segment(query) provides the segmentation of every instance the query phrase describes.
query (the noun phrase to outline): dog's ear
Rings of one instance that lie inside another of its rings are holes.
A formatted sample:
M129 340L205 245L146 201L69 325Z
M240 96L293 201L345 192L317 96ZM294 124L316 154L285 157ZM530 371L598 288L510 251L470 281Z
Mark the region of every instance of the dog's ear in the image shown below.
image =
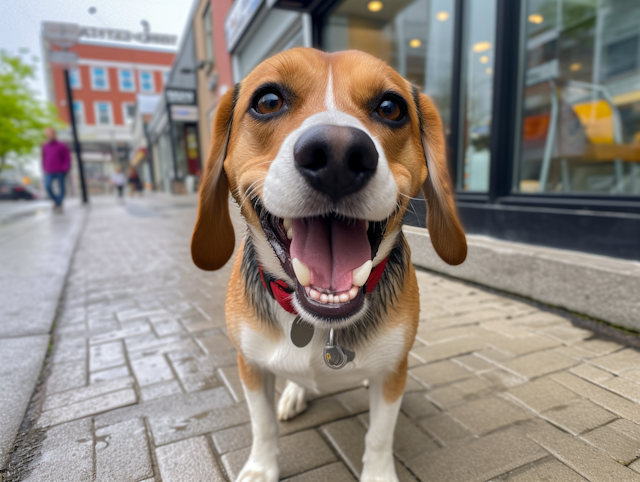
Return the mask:
M199 203L197 219L191 242L191 252L194 263L203 270L216 270L222 267L229 259L233 253L235 242L234 231L230 217L228 201L229 195L229 183L223 167L232 124L233 113L239 87L225 93L220 100L215 117L212 135L212 141L199 192Z
M440 258L450 265L458 265L466 259L467 247L465 235L457 216L452 191L452 187L447 165L445 140L441 120L436 108L428 97L414 89L414 98L418 111L423 149L427 165L428 173L427 178L422 186L422 190L427 203L427 225L432 244Z

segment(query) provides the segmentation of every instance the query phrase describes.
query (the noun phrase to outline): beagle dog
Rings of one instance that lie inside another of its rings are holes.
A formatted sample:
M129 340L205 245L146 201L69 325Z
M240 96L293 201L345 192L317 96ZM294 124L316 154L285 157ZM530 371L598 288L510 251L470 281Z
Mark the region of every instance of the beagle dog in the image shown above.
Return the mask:
M360 481L397 481L392 452L393 435L407 374L407 358L417 330L419 318L419 294L409 248L400 228L409 200L422 191L427 202L430 239L438 255L449 264L459 264L466 258L466 238L456 215L448 171L441 120L431 100L382 61L356 50L328 54L314 49L295 48L278 54L260 64L243 80L221 98L214 122L211 148L200 188L198 214L191 246L193 261L204 270L218 270L231 258L235 243L228 202L230 192L247 224L247 233L236 254L228 287L225 314L229 337L238 351L238 365L251 417L253 441L249 458L237 480L271 482L279 479L277 418L287 421L306 409L305 392L332 393L369 382L370 420ZM276 409L274 405L274 382L276 375L289 380Z

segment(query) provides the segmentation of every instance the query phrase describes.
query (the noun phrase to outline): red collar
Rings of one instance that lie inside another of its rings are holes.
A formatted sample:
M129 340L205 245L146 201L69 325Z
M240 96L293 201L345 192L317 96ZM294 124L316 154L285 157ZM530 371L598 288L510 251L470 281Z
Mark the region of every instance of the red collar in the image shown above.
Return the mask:
M259 266L259 271L262 283L265 288L280 305L286 311L293 314L297 314L292 302L292 298L293 290L282 280L276 279L267 274L265 275L261 266ZM376 266L372 270L365 285L367 295L372 292L379 281L385 268L388 258L386 257Z

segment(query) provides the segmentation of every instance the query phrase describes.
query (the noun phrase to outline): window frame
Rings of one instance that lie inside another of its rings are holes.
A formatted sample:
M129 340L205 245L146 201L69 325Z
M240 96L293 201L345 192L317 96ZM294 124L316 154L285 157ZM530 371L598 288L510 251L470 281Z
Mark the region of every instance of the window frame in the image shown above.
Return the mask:
M109 68L105 66L91 66L90 71L91 85L91 89L95 91L110 91L109 72ZM105 81L105 87L97 87L95 84L96 77L95 73L95 69L102 69L105 73L104 77Z
M138 70L138 74L139 92L149 94L156 94L156 89L155 74L153 70ZM143 89L143 82L142 75L147 73L150 74L151 82L151 90L147 90Z
M215 64L215 51L213 33L212 5L210 1L205 8L202 17L204 35L205 45L205 52L206 60L209 65L209 69L213 68Z
M86 125L86 117L85 113L84 102L81 100L74 100L73 103L73 109L72 109L74 114L75 120L77 126L81 126ZM80 115L80 123L76 115L76 105L80 106L79 107Z
M132 68L118 68L118 86L120 92L136 92L136 79L135 70ZM131 72L131 81L132 85L131 89L127 89L123 88L123 84L122 73L125 72Z
M94 106L95 126L103 126L108 127L114 125L113 106L111 101L94 101ZM98 107L99 104L104 104L108 105L109 119L109 124L104 124L100 122L99 108Z
M121 107L122 108L123 122L124 125L130 125L134 123L135 119L135 112L133 117L131 117L130 122L127 122L127 106L132 106L136 107L134 102L122 102Z
M69 79L70 87L74 90L78 90L82 89L82 80L81 75L80 66L79 66L69 69ZM76 79L77 81L77 85L73 85L72 79ZM76 75L73 74L75 73Z

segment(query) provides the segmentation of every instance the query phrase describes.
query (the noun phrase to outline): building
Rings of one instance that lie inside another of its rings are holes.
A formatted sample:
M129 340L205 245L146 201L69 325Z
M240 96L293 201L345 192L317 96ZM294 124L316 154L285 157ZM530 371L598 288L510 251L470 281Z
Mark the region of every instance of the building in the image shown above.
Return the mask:
M601 310L631 305L640 314L640 307L630 294L637 291L637 279L620 274L637 271L637 264L590 256L597 255L640 261L640 2L629 0L593 1L559 0L236 0L226 18L226 45L232 56L234 80L239 81L262 60L281 50L302 45L333 51L357 48L382 59L435 100L443 119L458 210L469 237L471 262L451 270L430 256L425 227L426 206L423 200L413 201L405 222L416 227L407 234L418 264L630 327L623 308L610 317Z
M90 192L102 192L107 188L113 162L127 163L131 157L132 125L135 114L136 99L138 94L153 95L162 92L171 66L175 58L175 52L166 48L97 42L86 38L100 37L100 31L113 32L107 29L93 29L81 26L79 42L68 50L78 54L78 66L69 71L79 138L82 148L82 156L85 163L85 174ZM43 50L49 100L58 108L61 119L68 124L70 120L68 111L63 69L49 62L50 51L60 50L54 45L50 45L43 37ZM59 133L60 140L71 142L70 128ZM101 37L114 38L106 34Z
M164 191L176 194L195 192L210 145L214 114L220 97L232 86L231 59L225 48L223 22L226 13L231 4L231 0L194 0L175 61L169 73L165 87L157 107L149 123L148 130L152 146L151 153L154 160L155 183Z

